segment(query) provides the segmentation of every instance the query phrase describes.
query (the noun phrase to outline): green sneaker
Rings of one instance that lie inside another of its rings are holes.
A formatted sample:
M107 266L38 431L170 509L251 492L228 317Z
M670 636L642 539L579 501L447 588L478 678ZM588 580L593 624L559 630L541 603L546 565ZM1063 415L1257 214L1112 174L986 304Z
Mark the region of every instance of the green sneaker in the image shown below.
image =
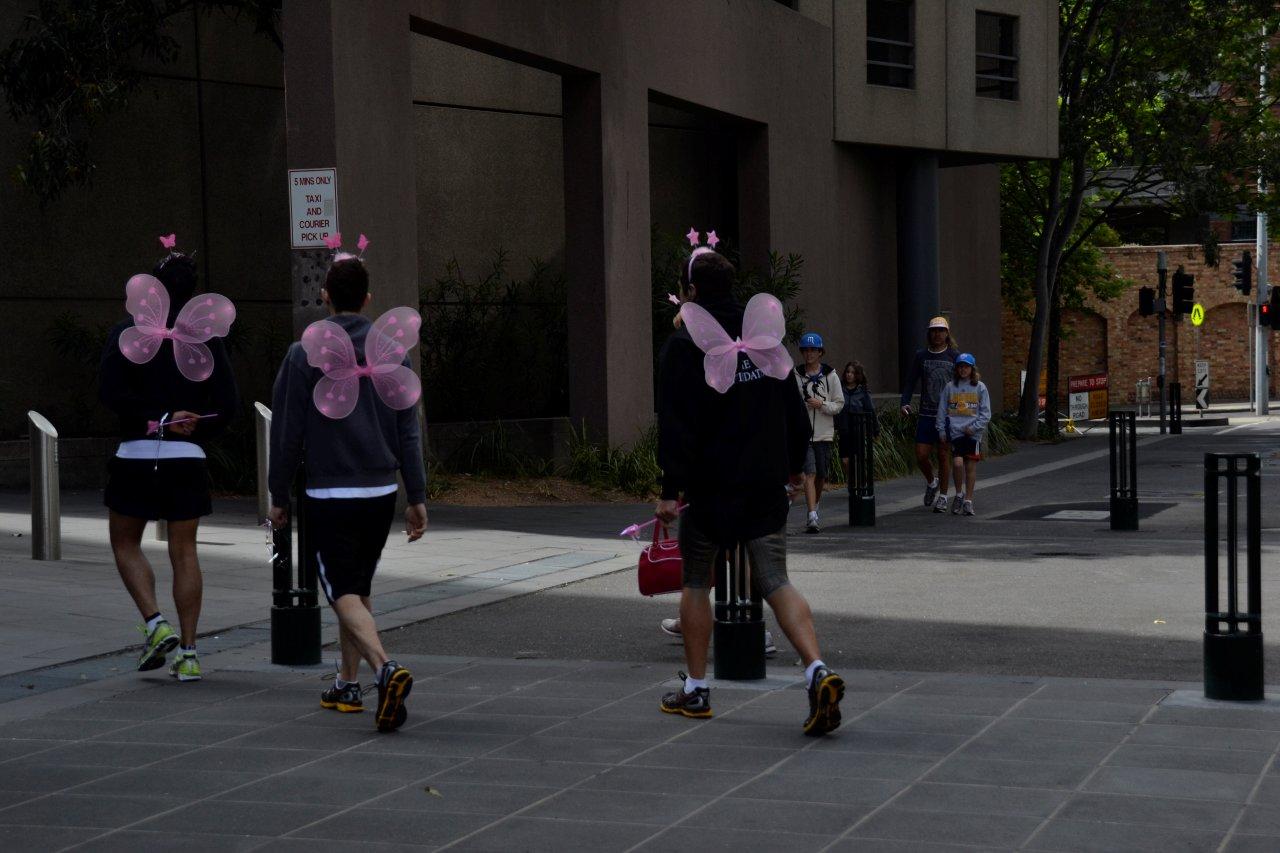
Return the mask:
M169 652L173 651L179 644L179 637L167 621L161 620L149 634L144 626L139 626L139 630L146 636L144 651L139 659L137 670L142 671L154 670L163 666Z
M176 656L169 669L171 675L181 682L197 681L201 679L201 671L197 654L193 652L183 652Z

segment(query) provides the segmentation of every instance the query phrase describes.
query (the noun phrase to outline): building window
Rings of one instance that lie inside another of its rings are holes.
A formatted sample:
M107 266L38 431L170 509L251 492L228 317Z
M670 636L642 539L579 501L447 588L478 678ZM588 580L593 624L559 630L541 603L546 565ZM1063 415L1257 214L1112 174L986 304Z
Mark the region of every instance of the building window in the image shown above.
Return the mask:
M867 80L868 84L906 88L914 88L914 17L912 0L867 0Z
M1018 48L1017 17L978 11L976 15L976 94L980 96L1010 100L1018 99Z
M1257 237L1257 219L1246 211L1240 211L1231 219L1230 228L1230 242L1254 242Z

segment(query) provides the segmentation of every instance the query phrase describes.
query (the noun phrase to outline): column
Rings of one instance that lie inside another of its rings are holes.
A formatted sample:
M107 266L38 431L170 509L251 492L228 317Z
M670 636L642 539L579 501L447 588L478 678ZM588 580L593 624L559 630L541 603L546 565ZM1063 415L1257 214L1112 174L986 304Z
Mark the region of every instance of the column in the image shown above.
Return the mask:
M904 381L915 352L922 344L929 319L938 313L940 305L938 158L934 153L906 154L899 164L897 198L898 325L899 383Z

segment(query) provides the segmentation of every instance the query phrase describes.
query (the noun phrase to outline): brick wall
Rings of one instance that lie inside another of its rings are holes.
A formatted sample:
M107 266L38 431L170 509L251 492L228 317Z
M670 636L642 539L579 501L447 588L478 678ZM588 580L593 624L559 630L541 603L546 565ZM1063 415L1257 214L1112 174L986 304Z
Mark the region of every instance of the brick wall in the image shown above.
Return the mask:
M1061 368L1060 401L1065 412L1067 376L1108 370L1112 403L1133 403L1136 380L1158 374L1158 317L1141 317L1137 312L1137 286L1156 286L1156 252L1165 250L1171 274L1180 265L1195 277L1195 300L1206 308L1206 322L1196 330L1188 317L1176 323L1170 315L1166 332L1168 381L1182 381L1184 403L1191 405L1195 359L1210 361L1211 401L1247 400L1250 382L1246 298L1232 287L1232 262L1246 249L1253 255L1253 244L1223 244L1221 265L1216 269L1204 266L1199 246L1130 246L1102 250L1119 275L1137 282L1135 286L1110 302L1092 301L1084 309L1066 309L1063 320L1065 336L1060 348ZM1020 320L1006 306L1001 323L1005 354L1003 380L1007 407L1015 407L1029 340L1029 324ZM1269 350L1271 394L1280 386L1280 335L1273 335ZM1280 247L1271 247L1268 270L1280 276Z

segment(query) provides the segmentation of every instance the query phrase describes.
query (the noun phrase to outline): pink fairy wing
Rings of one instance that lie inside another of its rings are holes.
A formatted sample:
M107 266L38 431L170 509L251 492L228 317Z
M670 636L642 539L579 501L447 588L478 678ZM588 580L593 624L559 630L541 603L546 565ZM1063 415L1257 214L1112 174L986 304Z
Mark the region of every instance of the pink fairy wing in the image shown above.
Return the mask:
M704 353L704 371L707 384L720 393L726 393L734 383L738 359L735 343L717 320L708 312L695 303L687 302L681 305L679 313L694 342Z
M779 379L786 379L792 370L791 356L781 342L785 334L785 314L780 301L770 294L758 293L749 300L745 311L743 325L743 342L753 363L767 375Z
M126 285L126 310L133 317L135 325L124 330L120 336L118 344L123 355L134 363L141 364L148 362L154 357L164 339L166 329L169 301L167 291L159 280L150 275L141 274L131 277Z
M364 352L366 364L374 367L382 365L401 365L409 351L418 343L421 324L421 316L417 311L406 307L398 307L388 310L375 320L365 341Z
M313 402L322 414L333 419L341 419L349 415L357 403L359 392L359 381L356 373L358 366L353 345L347 332L339 325L326 319L310 324L304 331L301 341L310 365L321 370L325 375L318 381L313 393Z
M208 347L202 342L183 341L174 336L173 341L175 361L180 372L188 379L195 382L201 382L206 380L212 375L214 368L214 363L212 355Z
M210 293L196 296L187 302L177 316L173 329L174 338L189 343L202 343L214 337L223 337L227 335L236 315L235 308L229 299L220 294Z
M417 374L409 367L402 365L383 365L375 367L370 378L377 394L388 407L397 410L408 409L416 404L421 395L421 383Z

